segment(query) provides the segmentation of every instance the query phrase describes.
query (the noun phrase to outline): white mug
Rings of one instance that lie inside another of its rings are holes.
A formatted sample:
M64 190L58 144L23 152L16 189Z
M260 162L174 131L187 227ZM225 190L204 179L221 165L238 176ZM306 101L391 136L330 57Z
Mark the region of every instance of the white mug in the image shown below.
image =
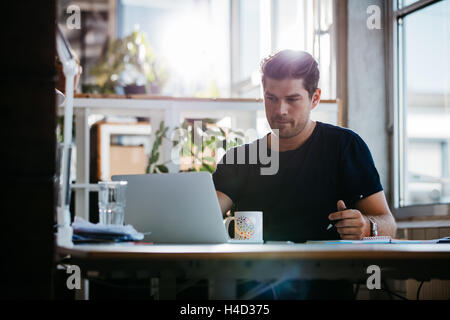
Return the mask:
M224 221L225 226L228 236L229 225L232 220L235 220L234 235L233 239L240 240L259 241L263 241L263 213L260 211L236 211L234 217L227 217Z

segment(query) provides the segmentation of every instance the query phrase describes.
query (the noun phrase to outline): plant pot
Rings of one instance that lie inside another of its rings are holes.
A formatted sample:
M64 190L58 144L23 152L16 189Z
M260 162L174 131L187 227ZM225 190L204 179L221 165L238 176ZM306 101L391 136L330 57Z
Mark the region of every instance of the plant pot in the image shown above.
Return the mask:
M125 94L146 94L146 89L145 85L128 85L124 87L124 90Z
M149 87L150 87L150 93L152 94L156 94L154 95L160 94L161 88L159 84L153 84L151 83Z

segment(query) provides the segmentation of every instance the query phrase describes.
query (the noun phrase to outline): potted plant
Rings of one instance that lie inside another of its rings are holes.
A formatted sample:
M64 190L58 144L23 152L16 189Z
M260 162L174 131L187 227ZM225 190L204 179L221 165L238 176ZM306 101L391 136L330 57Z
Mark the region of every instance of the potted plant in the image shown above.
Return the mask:
M202 128L197 128L197 134L205 137L200 145L194 144L194 128L189 122L185 120L180 127L175 128L175 130L184 130L185 134L182 139L173 143L173 148L181 144L180 156L190 158L190 164L189 168L181 169L181 171L205 171L213 173L216 167L215 155L217 151L217 146L220 145L226 150L237 146L244 143L244 133L239 130L224 129L219 127L206 128L206 123L215 123L214 119L204 119L202 122ZM159 128L155 133L155 139L151 150L147 167L146 173L166 173L169 171L166 165L170 160L160 164L160 158L159 148L162 144L164 139L169 139L166 135L169 129L162 121Z
M159 94L167 80L167 73L161 60L157 57L155 52L149 45L144 33L136 30L129 35L121 39L117 39L110 43L96 65L91 70L91 74L96 77L97 83L94 87L101 93L116 93L116 87L123 87L126 94L141 93L146 93Z

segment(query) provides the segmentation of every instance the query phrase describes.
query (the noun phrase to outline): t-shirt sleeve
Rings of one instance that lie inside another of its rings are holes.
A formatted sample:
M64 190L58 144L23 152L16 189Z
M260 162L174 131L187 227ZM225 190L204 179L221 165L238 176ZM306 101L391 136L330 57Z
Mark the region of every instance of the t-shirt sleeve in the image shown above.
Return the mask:
M239 166L235 163L226 163L227 157L230 159L229 157L234 155L232 150L229 150L220 161L217 165L216 169L212 176L216 191L219 191L227 195L235 204L237 201L239 196L239 192L241 185L241 178L239 174Z
M351 206L358 200L366 197L383 190L378 172L376 168L370 151L366 143L356 134L350 134L348 140L342 149L340 174L341 186L345 204L346 202L347 207Z

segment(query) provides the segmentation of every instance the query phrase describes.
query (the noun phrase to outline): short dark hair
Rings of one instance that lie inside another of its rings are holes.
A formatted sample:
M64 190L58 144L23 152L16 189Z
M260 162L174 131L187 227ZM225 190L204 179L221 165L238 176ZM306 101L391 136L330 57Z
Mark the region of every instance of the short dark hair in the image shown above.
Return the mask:
M318 64L314 58L308 53L303 51L283 50L269 56L261 61L262 84L265 85L265 78L270 78L280 80L288 78L303 79L303 83L305 88L308 92L311 99L318 86L318 82L320 77L320 73L318 68Z

